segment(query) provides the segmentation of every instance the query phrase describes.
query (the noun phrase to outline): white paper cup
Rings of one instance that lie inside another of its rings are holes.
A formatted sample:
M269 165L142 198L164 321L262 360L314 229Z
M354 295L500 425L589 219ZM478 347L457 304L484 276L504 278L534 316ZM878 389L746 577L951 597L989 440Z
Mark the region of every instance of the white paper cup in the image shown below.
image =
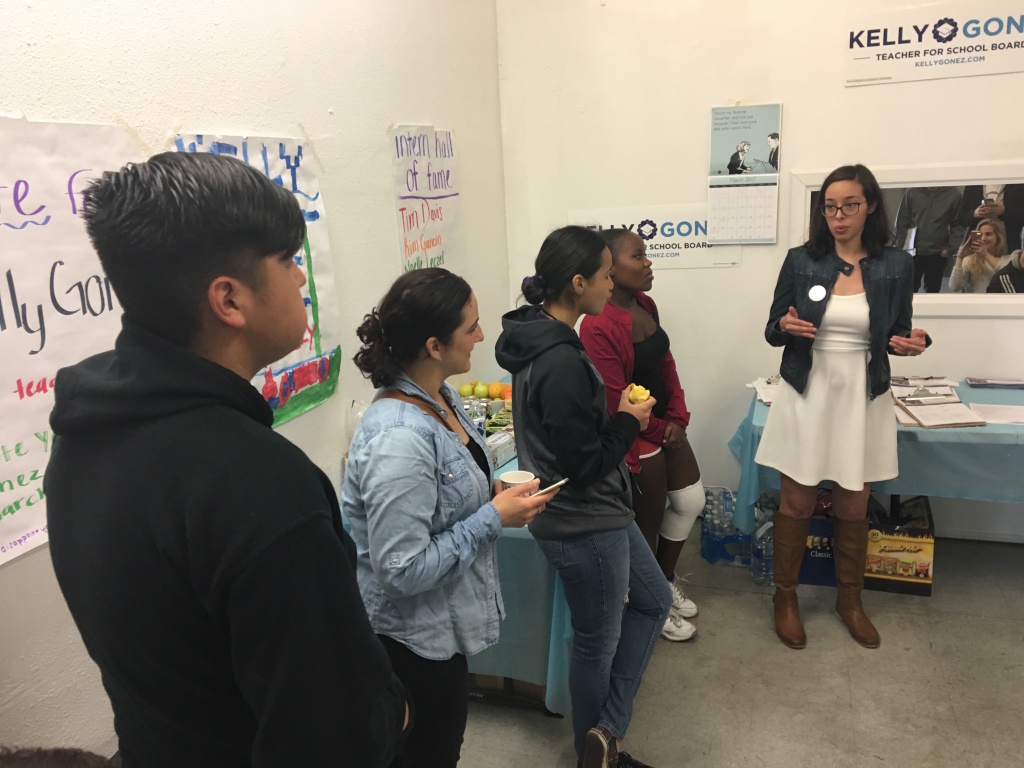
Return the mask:
M502 474L499 478L503 490L507 490L512 487L522 485L533 480L535 476L528 471L516 470L514 471L508 471Z

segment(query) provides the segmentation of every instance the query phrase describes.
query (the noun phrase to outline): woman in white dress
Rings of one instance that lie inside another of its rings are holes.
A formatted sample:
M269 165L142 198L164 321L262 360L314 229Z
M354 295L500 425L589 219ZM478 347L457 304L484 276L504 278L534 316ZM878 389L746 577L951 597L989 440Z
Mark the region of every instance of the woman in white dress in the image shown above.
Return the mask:
M864 165L839 167L827 177L812 215L808 242L788 252L779 276L765 334L770 345L785 347L780 372L784 383L770 409L756 461L781 472L782 500L774 525L774 615L777 636L792 649L807 645L795 592L819 482L833 480L834 552L838 595L835 609L857 643L873 649L881 642L861 603L867 541L867 504L871 483L897 476L896 425L889 391L890 373L888 355L920 355L931 342L924 330L911 328L914 270L911 255L889 246L889 224L876 179Z

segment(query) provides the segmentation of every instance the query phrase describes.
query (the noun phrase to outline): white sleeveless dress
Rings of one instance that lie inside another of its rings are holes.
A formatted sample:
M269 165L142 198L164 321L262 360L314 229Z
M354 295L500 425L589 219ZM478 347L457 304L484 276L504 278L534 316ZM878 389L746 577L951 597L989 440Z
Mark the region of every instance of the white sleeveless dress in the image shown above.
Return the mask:
M823 480L831 480L847 490L858 491L867 483L895 478L898 473L895 419L892 400L888 393L868 399L867 364L869 352L869 310L865 293L848 296L831 296L813 344L812 364L803 395L784 380L771 405L755 460L759 464L774 468L804 485L815 486Z

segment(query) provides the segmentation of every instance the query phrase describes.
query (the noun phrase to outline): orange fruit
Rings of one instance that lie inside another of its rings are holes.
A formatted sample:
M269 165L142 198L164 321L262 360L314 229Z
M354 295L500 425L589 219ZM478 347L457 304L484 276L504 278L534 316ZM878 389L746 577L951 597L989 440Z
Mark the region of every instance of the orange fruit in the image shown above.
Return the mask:
M502 382L494 382L489 385L488 394L491 399L500 399L501 395L504 385Z
M512 399L512 385L506 385L502 388L501 397L502 399L506 400L506 402L510 403Z

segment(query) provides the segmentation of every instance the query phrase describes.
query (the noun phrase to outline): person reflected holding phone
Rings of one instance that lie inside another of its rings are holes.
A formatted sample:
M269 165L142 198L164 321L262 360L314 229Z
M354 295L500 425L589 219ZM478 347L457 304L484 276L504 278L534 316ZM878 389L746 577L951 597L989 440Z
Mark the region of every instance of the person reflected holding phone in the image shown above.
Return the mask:
M1010 263L1012 257L1007 253L1005 228L1002 222L995 219L982 219L975 230L971 231L958 252L950 278L950 289L955 292L972 293L985 293L995 274Z

